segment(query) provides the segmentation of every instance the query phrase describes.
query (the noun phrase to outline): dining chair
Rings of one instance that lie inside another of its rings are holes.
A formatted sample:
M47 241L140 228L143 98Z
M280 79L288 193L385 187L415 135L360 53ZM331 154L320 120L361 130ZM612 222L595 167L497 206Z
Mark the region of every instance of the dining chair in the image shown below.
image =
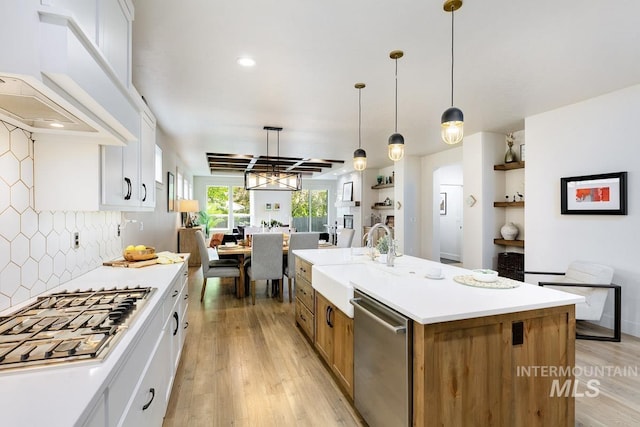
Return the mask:
M337 237L337 242L336 246L340 248L346 248L351 247L351 246L355 231L354 229L348 229L346 228L341 230Z
M252 298L252 304L255 305L256 285L256 280L278 281L278 283L282 281L283 275L282 257L283 251L283 233L258 233L253 236L251 255L251 263L247 268L247 274L250 279L250 290Z
M547 272L525 272L530 274L560 275L559 279L552 281L541 281L538 285L580 295L585 297L585 302L576 304L575 315L576 320L598 321L602 318L609 289L614 289L614 330L612 336L590 335L577 333L575 338L594 340L620 342L621 338L621 286L612 283L614 269L609 266L583 261L572 261L565 273Z
M320 232L301 232L299 233L291 233L289 240L289 244L287 256L287 262L284 269L284 274L288 279L288 286L289 302L292 303L292 283L294 279L296 270L295 265L295 256L292 251L299 249L317 249L319 240ZM281 292L280 297L281 302L283 297Z
M234 286L239 286L238 279L240 276L240 269L238 260L228 259L223 259L211 260L207 249L202 231L196 230L195 234L201 258L201 263L203 275L203 283L201 293L201 301L203 301L208 278L219 277L217 278L234 277Z

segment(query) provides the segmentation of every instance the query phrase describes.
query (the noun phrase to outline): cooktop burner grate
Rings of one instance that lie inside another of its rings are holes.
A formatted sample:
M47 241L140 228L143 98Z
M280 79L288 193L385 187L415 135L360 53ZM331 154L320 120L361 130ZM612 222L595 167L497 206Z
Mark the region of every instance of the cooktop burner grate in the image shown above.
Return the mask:
M149 287L120 288L66 292L65 291L39 297L35 302L7 316L0 317L0 370L81 360L102 359L114 345L116 341L124 332L154 289Z

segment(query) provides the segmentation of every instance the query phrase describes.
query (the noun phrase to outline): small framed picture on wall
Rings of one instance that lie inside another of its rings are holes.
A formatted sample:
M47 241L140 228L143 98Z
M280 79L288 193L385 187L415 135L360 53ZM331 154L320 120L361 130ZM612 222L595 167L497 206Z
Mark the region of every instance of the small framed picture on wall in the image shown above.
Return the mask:
M447 194L446 192L442 192L441 194L440 192L440 203L439 207L440 215L446 215L447 213Z
M280 209L280 203L274 203L273 206L273 210L275 211L279 211Z
M265 209L266 211L270 211L274 208L273 207L272 203L266 203L265 205Z

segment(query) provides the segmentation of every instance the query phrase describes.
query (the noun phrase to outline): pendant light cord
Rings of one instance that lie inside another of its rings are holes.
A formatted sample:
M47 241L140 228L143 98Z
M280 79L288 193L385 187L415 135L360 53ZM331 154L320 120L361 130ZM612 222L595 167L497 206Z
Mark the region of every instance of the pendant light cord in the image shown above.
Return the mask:
M277 159L275 163L275 167L277 172L279 172L280 169L279 164L279 157L280 159L279 152L279 135L280 131L277 131Z
M358 130L359 147L358 145L359 150L361 147L361 88L359 88L358 91L358 109L359 111L358 122L359 127Z
M454 84L454 14L455 10L452 5L451 16L451 105L453 108L454 102L453 103Z
M398 88L397 69L398 69L397 62L397 58L395 58L395 133L397 133L397 126L398 106L398 100L397 102L398 96Z

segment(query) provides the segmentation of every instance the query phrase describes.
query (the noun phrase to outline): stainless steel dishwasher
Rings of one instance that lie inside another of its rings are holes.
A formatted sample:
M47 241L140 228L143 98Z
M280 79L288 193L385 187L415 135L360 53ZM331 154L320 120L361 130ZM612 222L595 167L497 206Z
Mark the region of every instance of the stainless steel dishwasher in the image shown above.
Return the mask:
M370 427L410 426L412 422L412 327L411 320L358 290L354 290L354 298L350 301L354 308L354 402L357 409Z

